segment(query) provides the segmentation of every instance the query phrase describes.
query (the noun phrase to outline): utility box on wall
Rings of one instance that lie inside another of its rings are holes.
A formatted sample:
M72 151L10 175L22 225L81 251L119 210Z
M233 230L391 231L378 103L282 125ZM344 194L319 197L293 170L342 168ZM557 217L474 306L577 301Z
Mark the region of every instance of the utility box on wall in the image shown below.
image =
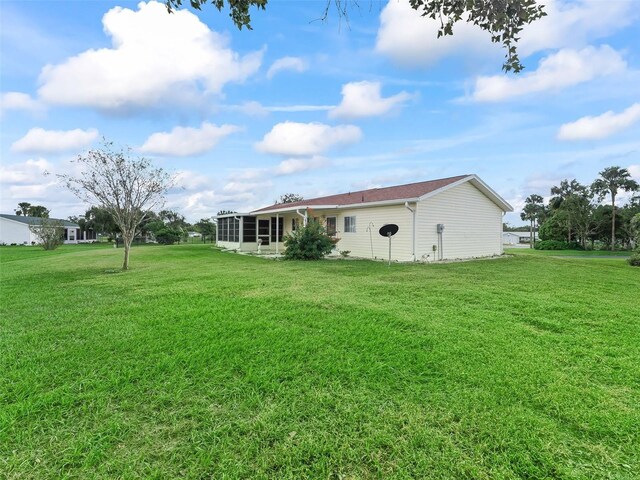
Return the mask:
M443 233L445 226L444 224L437 224L437 233Z

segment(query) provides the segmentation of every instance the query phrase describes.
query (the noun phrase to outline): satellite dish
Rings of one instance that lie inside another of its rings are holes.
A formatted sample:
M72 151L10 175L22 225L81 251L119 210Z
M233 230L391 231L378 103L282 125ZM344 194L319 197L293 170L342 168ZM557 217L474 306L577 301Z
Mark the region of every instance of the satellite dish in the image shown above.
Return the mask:
M379 230L379 234L384 237L390 237L394 235L398 232L399 228L398 225L394 224L384 224Z
M389 267L391 264L391 237L397 233L399 229L398 225L394 224L384 224L379 230L379 234L384 237L387 237L389 241Z

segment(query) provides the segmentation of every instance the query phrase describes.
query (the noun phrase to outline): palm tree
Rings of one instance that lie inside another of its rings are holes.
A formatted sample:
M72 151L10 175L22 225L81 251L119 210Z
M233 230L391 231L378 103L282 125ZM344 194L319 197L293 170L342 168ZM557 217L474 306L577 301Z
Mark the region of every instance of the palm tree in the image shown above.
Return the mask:
M530 223L530 248L534 248L535 244L535 226L536 222L539 222L544 213L544 208L543 199L540 195L532 194L525 199L525 206L520 216L523 221L528 220Z
M640 187L631 177L627 169L616 166L606 168L598 174L601 176L593 182L591 187L594 193L598 194L601 202L607 194L611 196L612 214L611 241L611 250L615 250L615 199L619 190L628 191L637 191Z

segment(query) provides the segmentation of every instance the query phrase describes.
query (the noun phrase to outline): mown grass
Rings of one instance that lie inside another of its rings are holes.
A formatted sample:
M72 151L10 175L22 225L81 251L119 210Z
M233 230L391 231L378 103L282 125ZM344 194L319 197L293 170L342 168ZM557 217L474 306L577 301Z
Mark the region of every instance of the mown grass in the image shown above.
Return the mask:
M626 250L617 251L603 250L538 250L526 248L506 248L504 253L511 254L519 254L545 256L563 256L586 257L629 257L632 253L632 251Z
M580 260L518 254L512 258L441 265L387 265L367 261L279 262L219 252L207 244L169 247L135 247L130 272L116 273L123 252L107 248L66 248L44 255L38 249L1 248L0 393L0 477L11 478L437 478L505 479L510 478L632 479L640 477L640 273L620 259Z

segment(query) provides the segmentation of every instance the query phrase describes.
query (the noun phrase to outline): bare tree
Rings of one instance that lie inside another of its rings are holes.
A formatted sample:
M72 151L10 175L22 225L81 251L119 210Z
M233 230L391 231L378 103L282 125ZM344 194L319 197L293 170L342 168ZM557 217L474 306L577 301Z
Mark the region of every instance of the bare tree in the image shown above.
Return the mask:
M90 204L98 204L112 215L114 222L120 229L124 244L124 253L123 270L128 270L130 248L138 228L148 214L149 209L160 208L164 205L164 195L174 182L176 178L160 168L156 168L148 158L132 156L130 148L114 149L113 143L104 141L101 147L78 156L75 162L82 167L82 173L76 176L68 174L59 175L68 189L74 193L77 197Z
M61 221L47 218L48 217L42 217L40 223L29 225L29 229L38 239L38 244L46 250L53 250L63 243L64 230L64 226Z

